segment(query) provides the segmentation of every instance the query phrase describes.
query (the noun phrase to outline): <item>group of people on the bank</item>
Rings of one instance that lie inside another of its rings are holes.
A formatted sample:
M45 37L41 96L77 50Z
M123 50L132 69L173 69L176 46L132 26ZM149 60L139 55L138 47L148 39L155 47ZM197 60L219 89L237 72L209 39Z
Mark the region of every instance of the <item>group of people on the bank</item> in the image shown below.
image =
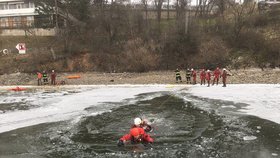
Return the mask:
M214 84L218 85L220 77L221 78L222 78L223 87L226 87L227 76L231 75L230 74L224 67L222 71L218 68L220 67L218 67L213 71L202 69L198 72L194 69L193 68L191 69L188 68L186 71L186 83L189 84L196 84L197 82L197 73L199 73L200 80L200 84L204 86L207 82L207 87L210 87L211 81L213 86ZM179 69L178 68L175 70L176 82L176 83L181 82L182 82L182 79L181 74ZM213 76L213 80L212 80L212 76Z
M37 80L38 86L43 85L48 85L49 83L49 74L45 71L44 70L41 74L41 72L37 72ZM50 74L51 85L56 85L56 76L57 76L54 70L52 70Z

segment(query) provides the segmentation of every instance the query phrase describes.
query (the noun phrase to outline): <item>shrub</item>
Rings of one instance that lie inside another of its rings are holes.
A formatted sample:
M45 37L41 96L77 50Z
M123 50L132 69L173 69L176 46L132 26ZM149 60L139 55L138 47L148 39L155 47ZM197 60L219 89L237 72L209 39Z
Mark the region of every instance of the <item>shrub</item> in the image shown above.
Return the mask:
M120 53L119 60L120 68L124 71L130 71L143 72L151 70L153 70L158 66L159 56L153 48L153 46L149 46L149 45L153 45L153 43L147 44L144 43L142 39L137 38L137 39L132 40L128 41L124 47L124 52Z
M192 57L191 60L193 65L199 67L204 68L208 68L212 69L218 66L222 67L228 64L229 62L229 53L230 49L228 48L226 44L221 38L212 36L210 39L205 38L205 41L202 42L199 47L199 53Z

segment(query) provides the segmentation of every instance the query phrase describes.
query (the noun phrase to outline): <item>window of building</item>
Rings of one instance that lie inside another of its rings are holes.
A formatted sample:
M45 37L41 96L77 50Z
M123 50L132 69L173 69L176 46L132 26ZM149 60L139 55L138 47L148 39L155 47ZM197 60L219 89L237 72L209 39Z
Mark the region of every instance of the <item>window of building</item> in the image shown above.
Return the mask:
M34 24L34 17L32 16L27 16L27 26L33 26Z
M22 26L21 19L21 17L14 17L13 20L13 27L17 28Z
M34 8L35 7L34 3L30 2L29 1L29 6L30 8Z
M0 10L4 10L5 8L5 4L0 4Z
M1 28L5 28L8 27L8 19L6 18L0 18L0 26Z
M21 4L21 8L29 8L29 2L25 2Z
M34 5L34 3L26 1L24 2L20 2L16 3L12 2L14 3L4 3L0 4L0 10L15 9L21 9L28 8L32 8L36 7Z
M9 4L9 9L17 9L17 4Z
M6 3L2 3L4 4L0 4L1 5L1 9L0 10L7 10L8 8L8 4Z

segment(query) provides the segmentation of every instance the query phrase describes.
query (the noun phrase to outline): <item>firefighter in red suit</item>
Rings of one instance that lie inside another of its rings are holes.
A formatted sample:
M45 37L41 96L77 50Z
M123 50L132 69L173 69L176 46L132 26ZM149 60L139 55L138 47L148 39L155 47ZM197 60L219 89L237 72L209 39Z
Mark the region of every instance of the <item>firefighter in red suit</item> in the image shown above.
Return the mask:
M203 83L205 86L206 73L204 68L200 73L201 86Z
M228 74L227 73L226 69L224 67L222 74L221 74L223 85L223 87L226 87L226 79Z
M130 129L130 133L125 135L119 139L118 144L118 146L123 146L125 143L130 142L131 144L135 144L142 143L145 145L150 144L154 142L154 139L150 137L150 135L145 133L144 129L139 127L135 127L135 128Z
M207 87L210 87L211 75L211 71L209 70L207 70L206 74L206 78L208 85Z
M196 80L197 74L195 70L193 69L191 69L192 73L193 84L196 84Z
M219 67L217 67L215 71L214 69L213 76L214 74L213 84L212 84L213 86L216 80L216 82L217 86L218 84L221 73Z

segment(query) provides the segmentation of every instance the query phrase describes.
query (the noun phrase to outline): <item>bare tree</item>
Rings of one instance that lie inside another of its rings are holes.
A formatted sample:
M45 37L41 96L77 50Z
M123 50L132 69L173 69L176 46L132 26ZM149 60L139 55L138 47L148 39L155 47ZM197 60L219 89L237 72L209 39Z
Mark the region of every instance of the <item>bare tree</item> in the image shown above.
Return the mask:
M162 10L163 0L154 0L154 4L156 8L157 16L158 28L159 34L161 31L160 23L161 21L161 16Z
M189 0L178 0L176 5L177 7L176 6L177 17L177 21L179 28L179 30L182 30L183 29L185 33L187 33L189 20L189 12L187 12L191 10L188 10L188 6Z
M171 19L170 18L170 0L167 0L167 20Z
M148 17L148 0L141 0L142 3L144 8L145 14L145 19L147 23Z
M216 5L218 1L219 0L198 0L197 8L196 9L195 16L206 17L208 16L213 9L214 5Z
M233 21L233 29L234 37L237 38L238 38L240 33L246 24L247 20L255 13L254 11L256 7L255 5L257 4L253 3L248 3L238 4L230 2L228 2L229 6L229 9L233 16L232 23Z

